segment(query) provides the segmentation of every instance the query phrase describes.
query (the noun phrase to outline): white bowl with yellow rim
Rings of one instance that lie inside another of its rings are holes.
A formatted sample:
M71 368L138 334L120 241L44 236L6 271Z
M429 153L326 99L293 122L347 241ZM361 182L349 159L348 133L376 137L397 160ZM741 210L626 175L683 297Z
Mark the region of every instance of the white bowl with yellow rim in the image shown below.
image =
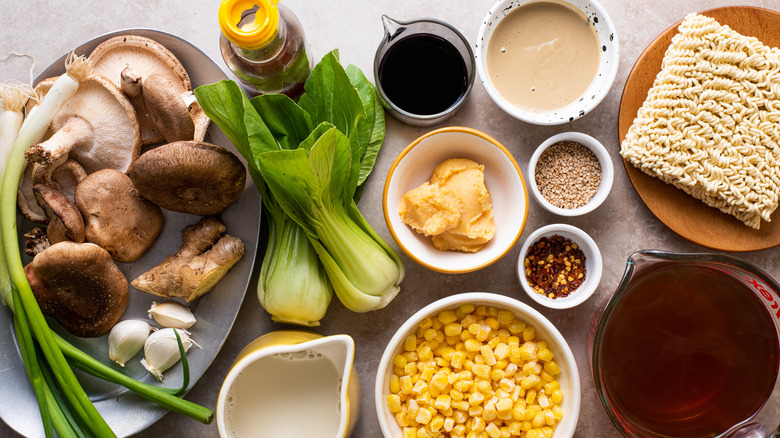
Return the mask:
M480 292L472 292L449 296L434 302L421 309L404 322L390 340L379 363L375 384L375 402L380 428L385 438L403 438L403 430L396 420L388 405L391 378L394 372L393 358L404 351L404 342L407 337L416 333L421 322L427 318L434 316L445 310L456 310L465 305L492 307L498 310L510 310L515 318L534 328L536 341L545 341L560 369L560 373L555 376L563 393L563 398L560 404L564 415L555 426L553 438L565 438L573 436L578 421L581 401L581 391L578 370L572 351L563 336L551 322L541 314L526 304L506 296L492 293Z
M388 172L383 193L383 210L388 229L398 245L412 260L429 269L445 273L462 273L475 271L494 263L510 251L521 235L528 215L528 195L522 172L510 152L498 141L481 131L464 127L446 127L429 132L415 140L398 155ZM449 158L466 158L484 166L484 179L492 200L493 213L496 229L495 235L480 251L473 253L440 250L435 248L430 238L417 232L403 222L399 214L399 203L404 194L429 180L434 169L441 163Z

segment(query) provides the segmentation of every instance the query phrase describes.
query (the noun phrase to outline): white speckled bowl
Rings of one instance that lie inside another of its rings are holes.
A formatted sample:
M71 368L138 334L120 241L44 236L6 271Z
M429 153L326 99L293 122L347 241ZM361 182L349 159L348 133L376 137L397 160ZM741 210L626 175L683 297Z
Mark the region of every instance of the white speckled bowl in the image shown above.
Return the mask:
M600 63L596 76L580 98L566 106L553 110L535 110L516 106L503 97L494 86L487 71L486 56L489 42L498 23L515 8L537 0L500 0L490 8L479 30L474 54L478 73L483 86L495 103L503 110L519 120L538 125L555 125L570 122L587 114L601 102L611 88L619 68L619 45L615 27L605 9L595 0L555 0L556 2L567 4L582 11L595 29L602 49Z
M521 301L499 294L480 292L472 292L445 297L426 306L413 315L401 325L389 342L379 362L375 385L375 401L377 415L382 433L385 438L402 438L403 432L396 422L394 416L387 406L390 379L393 373L392 358L402 350L404 339L410 334L415 333L417 326L425 317L437 314L443 310L455 310L463 304L493 306L499 309L511 310L516 318L523 320L535 329L536 339L546 341L562 372L556 377L564 394L561 406L564 413L562 420L556 425L553 438L572 438L578 422L581 400L580 381L576 362L568 343L554 325L540 313Z
M608 151L598 140L586 134L575 132L564 132L553 136L544 141L534 152L529 160L527 176L531 192L536 202L549 212L562 216L579 216L593 211L605 201L611 190L614 179L614 168ZM536 182L535 170L541 154L549 147L561 141L570 141L578 143L589 149L598 159L601 170L601 181L598 189L589 202L577 208L562 208L554 205L545 198L541 193Z
M517 264L517 273L520 284L529 297L538 303L550 308L559 309L565 309L574 307L584 302L594 293L600 282L603 268L603 262L599 248L590 236L579 228L566 224L550 224L535 231L527 237L520 251ZM531 245L543 237L550 237L556 234L577 244L585 256L585 265L586 271L585 280L576 290L565 297L552 299L536 292L529 286L525 273L524 261Z
M405 253L416 262L434 271L446 273L462 273L474 271L492 264L510 251L521 235L528 215L528 196L522 173L510 152L499 142L481 131L463 127L446 127L429 132L412 142L395 160L386 177L383 199L384 216L389 230L396 242ZM433 245L431 238L418 233L401 220L398 210L400 200L405 193L428 181L436 166L449 158L468 158L484 166L485 182L492 199L496 233L493 239L479 252L471 253L438 250Z

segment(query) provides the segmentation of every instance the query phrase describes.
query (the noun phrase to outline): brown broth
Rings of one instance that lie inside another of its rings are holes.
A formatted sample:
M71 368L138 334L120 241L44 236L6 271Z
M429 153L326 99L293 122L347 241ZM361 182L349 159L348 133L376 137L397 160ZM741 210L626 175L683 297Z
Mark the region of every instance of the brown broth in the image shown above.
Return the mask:
M778 341L773 321L760 300L745 285L719 271L688 264L662 264L636 278L612 312L601 343L601 377L610 403L622 422L634 425L658 435L682 437L702 437L713 436L750 417L761 407L773 389L778 369Z

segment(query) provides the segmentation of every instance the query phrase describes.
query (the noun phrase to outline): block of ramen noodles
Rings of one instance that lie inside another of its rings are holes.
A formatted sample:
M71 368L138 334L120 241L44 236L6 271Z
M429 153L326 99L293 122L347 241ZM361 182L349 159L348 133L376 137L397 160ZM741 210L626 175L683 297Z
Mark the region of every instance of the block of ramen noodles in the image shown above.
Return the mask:
M737 218L752 228L759 229L762 220L769 221L772 213L777 207L780 182L780 50L765 45L755 38L744 36L711 18L697 14L690 14L684 19L664 56L661 69L621 145L621 157L646 173L673 185L705 203Z

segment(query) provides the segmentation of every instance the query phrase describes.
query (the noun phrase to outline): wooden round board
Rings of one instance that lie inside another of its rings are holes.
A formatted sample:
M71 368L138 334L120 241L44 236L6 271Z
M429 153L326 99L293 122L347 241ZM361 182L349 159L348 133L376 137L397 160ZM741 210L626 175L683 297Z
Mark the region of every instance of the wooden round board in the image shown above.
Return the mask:
M762 222L760 230L752 229L733 217L703 203L671 185L648 175L624 160L625 168L632 184L640 197L655 216L676 233L697 244L717 250L741 252L765 249L780 244L780 214L774 213L772 222ZM678 22L659 35L642 53L628 76L621 100L619 115L619 135L622 142L661 67L663 56L677 30ZM708 10L700 13L710 17L744 35L757 37L762 43L772 47L780 47L780 13L755 7L734 6Z

